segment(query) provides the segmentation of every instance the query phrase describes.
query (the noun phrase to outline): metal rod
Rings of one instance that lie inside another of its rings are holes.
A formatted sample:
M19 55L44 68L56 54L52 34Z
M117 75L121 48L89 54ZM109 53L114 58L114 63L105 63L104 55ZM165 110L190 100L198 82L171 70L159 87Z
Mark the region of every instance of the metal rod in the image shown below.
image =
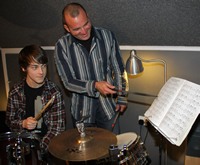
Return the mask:
M153 95L142 93L129 91L119 90L115 88L116 89L112 89L118 92L126 93L138 95L144 96L155 97L159 97L155 95Z
M146 60L142 59L138 56L134 54L135 57L144 62L154 62L158 61L163 63L164 65L164 80L166 84L167 78L167 66L166 62L162 59L158 59Z

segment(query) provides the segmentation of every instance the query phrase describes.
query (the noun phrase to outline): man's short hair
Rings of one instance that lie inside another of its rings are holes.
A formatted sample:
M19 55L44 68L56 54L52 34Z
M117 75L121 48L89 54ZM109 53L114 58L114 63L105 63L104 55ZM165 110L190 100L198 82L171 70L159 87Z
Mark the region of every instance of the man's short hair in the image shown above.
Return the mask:
M78 11L81 9L83 9L84 12L87 13L83 6L81 4L77 3L71 3L67 5L66 5L62 12L62 17L63 25L67 25L66 21L65 20L65 14L67 11L70 15L70 16L74 18L78 16L80 12Z
M34 45L30 45L25 47L20 51L19 56L19 63L20 67L24 68L25 70L30 64L30 63L34 61L34 62L42 64L46 64L48 63L48 59L45 52L40 46Z

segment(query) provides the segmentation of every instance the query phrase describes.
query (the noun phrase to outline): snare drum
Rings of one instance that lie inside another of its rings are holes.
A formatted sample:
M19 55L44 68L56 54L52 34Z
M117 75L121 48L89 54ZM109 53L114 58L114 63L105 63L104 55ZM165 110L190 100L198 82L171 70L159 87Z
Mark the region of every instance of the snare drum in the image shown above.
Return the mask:
M127 132L129 133L125 133L118 135L117 136L117 144L120 151L120 152L118 155L118 163L124 165L122 164L135 165L146 165L151 163L151 161L146 151L146 148L140 137L141 136L136 136L138 135L132 132Z
M13 155L15 155L13 151L12 150L14 146L15 148L17 141L20 149L21 147L22 149L23 154L22 155L25 161L26 165L44 165L48 164L41 160L40 147L39 143L39 139L37 135L25 132L23 132L20 134L19 134L15 132L8 132L0 134L0 153L1 151L0 159L0 163L1 165L14 164L12 165L17 164L17 163ZM25 149L23 148L24 146L25 148Z

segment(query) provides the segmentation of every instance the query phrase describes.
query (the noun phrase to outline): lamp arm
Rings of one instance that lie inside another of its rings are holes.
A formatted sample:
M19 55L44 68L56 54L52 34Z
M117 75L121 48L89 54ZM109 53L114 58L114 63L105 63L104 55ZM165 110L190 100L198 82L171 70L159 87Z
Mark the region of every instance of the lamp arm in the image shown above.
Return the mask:
M166 62L162 59L158 59L146 60L140 58L139 56L135 55L134 54L135 57L144 62L157 62L158 61L163 63L164 65L164 72L165 84L167 80L167 66Z

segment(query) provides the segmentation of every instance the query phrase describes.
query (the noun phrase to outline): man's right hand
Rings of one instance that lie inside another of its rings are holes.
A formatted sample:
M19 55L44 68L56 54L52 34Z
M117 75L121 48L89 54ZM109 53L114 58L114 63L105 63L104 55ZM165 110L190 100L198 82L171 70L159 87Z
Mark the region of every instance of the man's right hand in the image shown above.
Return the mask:
M37 122L35 119L36 118L30 117L26 118L28 119L23 120L23 128L25 128L29 130L31 130L36 128Z
M105 95L110 94L114 94L118 92L113 90L111 90L115 88L115 86L110 85L108 82L104 81L99 81L101 82L96 82L95 85L96 89L102 94Z

